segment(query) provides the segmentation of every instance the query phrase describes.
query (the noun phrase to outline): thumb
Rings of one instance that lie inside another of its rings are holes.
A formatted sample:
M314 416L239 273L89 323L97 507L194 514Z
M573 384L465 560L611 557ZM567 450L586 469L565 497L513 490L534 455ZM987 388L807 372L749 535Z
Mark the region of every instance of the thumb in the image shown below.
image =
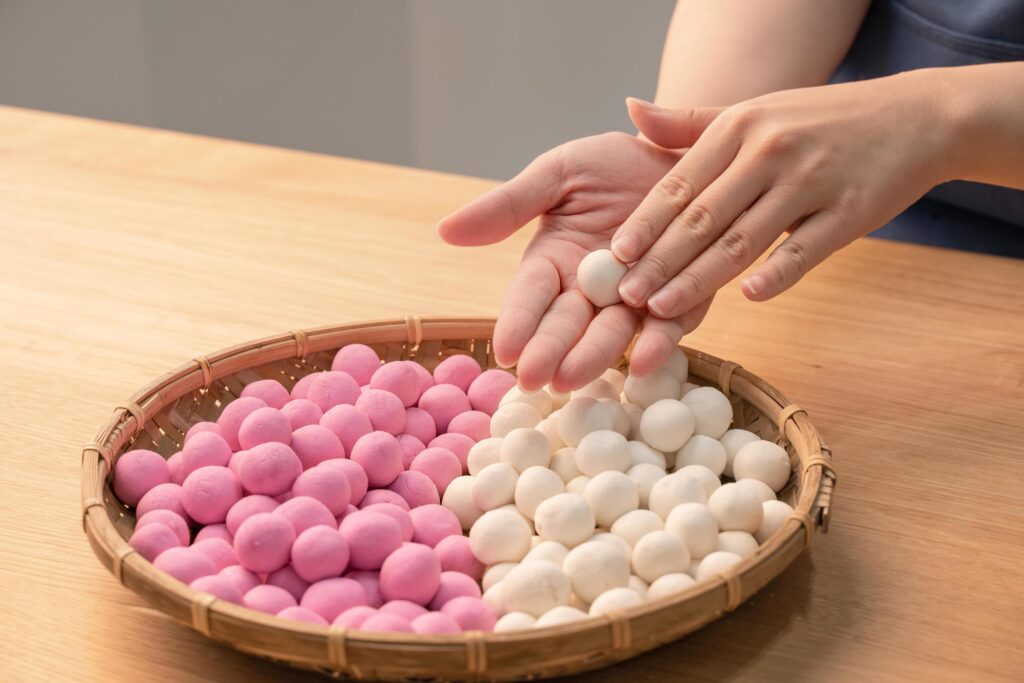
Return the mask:
M536 217L552 209L563 197L562 150L556 147L538 157L514 178L486 193L440 221L437 227L439 236L448 243L460 246L478 246L496 243L506 238Z
M719 107L708 107L673 109L666 109L652 103L634 98L627 98L626 102L629 115L641 134L655 144L665 148L676 149L692 146L703 132L725 108Z

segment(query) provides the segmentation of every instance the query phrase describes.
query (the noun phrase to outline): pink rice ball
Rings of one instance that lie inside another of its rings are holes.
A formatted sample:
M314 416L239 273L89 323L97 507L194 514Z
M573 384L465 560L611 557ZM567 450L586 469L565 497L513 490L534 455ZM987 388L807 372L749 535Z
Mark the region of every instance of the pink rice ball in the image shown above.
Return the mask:
M378 503L363 508L369 511L387 515L396 521L399 525L401 529L403 542L411 541L413 534L413 525L408 510L394 504L388 503Z
M361 437L373 431L372 425L368 417L353 405L344 404L336 406L325 412L319 422L320 425L332 431L338 438L342 444L346 454L350 454L356 442Z
M212 466L227 466L232 454L231 449L226 441L219 434L212 432L202 432L190 440L181 453L181 466L185 477L201 467Z
M244 594L242 604L248 608L275 615L284 609L296 605L296 599L284 589L276 586L266 585L258 585Z
M371 616L361 623L360 630L371 632L413 632L410 622L399 615L382 613L379 612Z
M454 454L458 459L463 473L468 473L468 454L475 443L467 436L457 433L446 433L438 436L428 444L428 448L443 448L448 450Z
M345 511L335 517L337 524L340 526L341 521L348 515L354 513L360 509L350 503L346 508Z
M221 538L206 538L198 540L191 546L194 551L202 554L212 561L217 572L229 566L237 564L237 560L232 544Z
M348 543L338 530L332 527L317 526L308 529L298 536L293 544L291 553L292 567L302 579L311 583L326 578L339 577L347 567L349 559Z
M426 447L422 441L409 434L402 434L396 437L403 449L403 468L407 470L415 456L422 452Z
M473 410L480 411L492 416L497 409L501 399L516 383L516 378L510 373L504 370L496 369L490 369L481 373L470 385L467 394Z
M170 482L179 485L184 482L185 474L182 459L182 452L179 451L171 455L166 461L170 478Z
M170 483L164 483L156 486L149 490L138 502L136 509L136 515L140 517L151 511L159 509L169 510L184 518L188 522L192 522L182 504L182 486Z
M195 537L194 542L196 542L214 538L223 540L233 545L233 535L229 532L224 524L210 524L200 528Z
M308 496L296 496L282 503L273 513L284 518L290 522L297 536L308 529L317 526L336 527L336 520L329 510L322 502Z
M355 402L356 408L368 418L375 431L382 431L396 436L404 432L406 419L405 408L400 399L390 392L375 389L371 389L362 393Z
M137 505L144 495L159 485L170 483L170 473L166 461L158 453L143 449L136 449L125 453L118 458L114 467L114 492L123 503L132 506Z
M449 423L456 415L471 410L470 402L465 393L455 385L449 384L438 384L426 390L420 398L418 405L431 415L439 432L443 433L447 430Z
M459 354L448 357L439 363L432 374L436 385L451 384L456 386L464 392L468 391L473 381L480 376L482 369L478 362L470 356Z
M341 628L359 629L363 622L368 618L377 613L376 609L367 605L359 605L348 609L343 612L331 623L332 627Z
M226 528L232 535L236 534L241 523L255 514L274 511L280 504L271 497L263 495L249 495L242 498L233 505L226 515Z
M424 450L415 457L410 465L409 470L415 472L419 472L427 476L435 487L438 494L443 495L451 481L462 475L462 463L457 456L446 448L432 447Z
M211 594L219 599L236 604L241 604L243 597L241 592L234 582L224 577L217 575L199 577L190 583L190 588L197 591Z
M430 610L441 610L446 603L455 598L465 596L476 598L481 598L480 585L472 578L465 574L455 571L442 571L440 578L440 586L429 604Z
M380 390L391 393L397 397L406 408L415 405L420 395L420 383L419 374L415 369L416 363L412 361L396 361L384 364L375 371L369 383L371 389Z
M371 347L361 344L349 344L339 349L332 362L332 370L345 372L352 376L361 386L369 383L372 377L381 365L381 360L376 352Z
M302 596L311 584L298 575L292 565L289 564L267 575L264 583L282 588L289 592L298 602Z
M475 556L472 552L468 537L451 535L442 539L434 548L437 553L441 563L442 570L446 572L454 571L463 573L478 581L482 579L485 567Z
M253 396L262 400L269 406L276 409L281 409L291 398L289 391L278 381L274 379L265 379L250 383L243 388L241 395L243 397Z
M347 578L329 578L314 583L307 589L300 602L302 606L315 612L329 622L333 622L341 613L353 607L368 604L367 593L359 583Z
M418 543L407 543L389 555L382 565L380 575L381 594L386 601L399 600L407 600L422 605L428 604L437 591L440 585L441 570L440 561L432 548Z
M427 443L437 435L437 428L431 415L421 408L417 407L410 407L405 410L406 416L405 433L413 436L423 443Z
M289 563L291 547L296 537L295 530L289 520L275 513L258 513L245 520L240 526L234 540L234 549L239 565L256 573L269 573L279 569Z
M373 487L384 487L390 484L403 470L403 450L397 439L392 434L381 431L374 431L362 437L356 442L350 455L350 460L360 465L366 473L369 485Z
M364 510L360 511L348 516L342 521L339 531L348 543L350 554L350 566L355 569L364 570L379 569L387 557L402 545L402 533L400 524L386 514Z
M408 504L411 510L420 506L440 503L440 498L437 488L428 476L420 471L402 471L388 487L388 489L400 495Z
M304 376L297 381L290 391L290 395L293 400L301 399L305 400L307 398L309 387L312 383L321 373L315 372Z
M411 625L415 632L424 635L435 635L460 633L462 629L452 618L440 612L429 612L412 620Z
M239 439L239 431L243 422L248 415L261 408L267 407L266 403L261 399L254 397L239 397L226 405L217 421L218 429L221 435L228 444L233 452L240 448Z
M303 427L319 423L323 415L323 411L315 404L307 399L293 399L280 408L281 412L288 418L293 432Z
M335 516L344 512L351 500L351 491L348 474L337 468L322 468L317 466L303 472L295 481L292 488L293 496L309 496L322 502Z
M230 508L242 498L242 487L237 476L229 468L222 466L208 466L199 468L188 475L181 487L181 502L186 512L192 519L201 524L223 523Z
M348 572L345 577L357 582L363 587L366 593L368 600L367 604L375 608L379 608L384 602L380 589L379 571L375 571L357 570Z
M292 436L292 428L289 418L278 409L267 407L255 410L244 419L239 429L238 438L241 448L248 450L258 445L271 442L290 444Z
M171 529L180 541L180 545L188 545L190 536L188 524L183 517L169 510L158 509L150 512L138 518L135 527L136 531L150 524L161 524Z
M435 384L433 377L430 371L417 362L415 368L419 376L420 384L420 395Z
M194 551L190 548L180 547L171 547L160 553L153 562L154 566L184 583L189 584L200 577L215 574L216 570L212 561L202 554Z
M350 493L350 504L357 505L362 501L367 492L369 484L365 470L357 463L348 459L331 459L323 462L317 467L335 469L341 471L348 477Z
M309 609L299 606L288 607L277 613L277 617L284 619L300 622L326 626L328 623L323 617Z
M217 575L226 578L232 582L240 592L243 595L261 583L258 575L236 564L223 568Z
M360 395L359 386L352 376L347 373L338 371L322 372L310 383L306 398L316 404L324 412L339 404L355 404L357 399Z
M497 620L497 616L492 608L479 598L461 596L449 600L440 611L454 620L465 631L479 631L488 632L492 631Z
M379 608L379 613L395 614L411 621L417 617L427 613L427 609L420 605L410 601L400 599L391 601L386 603Z
M454 535L462 535L461 525L455 514L450 510L441 505L435 504L429 504L413 508L410 512L414 528L413 541L434 548L443 538Z
M448 434L460 434L466 436L475 442L485 439L490 437L490 416L482 411L472 410L455 416L448 425Z
M309 469L326 460L344 458L346 452L339 438L329 429L318 424L312 424L298 429L292 434L290 446L299 458L304 469Z
M237 466L238 477L246 491L250 493L277 496L290 490L295 480L302 472L302 465L300 459L288 445L277 442L266 442L258 445L248 450Z
M361 509L377 504L381 504L385 503L395 505L406 510L410 509L408 502L399 494L393 491L386 489L376 489L370 491L365 495L360 504Z
M136 527L129 540L129 545L151 563L165 551L171 548L180 547L184 545L176 533L170 528L162 524L151 524L140 528Z
M206 421L202 421L191 426L187 431L183 440L183 446L188 444L195 435L206 432L211 432L220 435L219 426L214 422Z

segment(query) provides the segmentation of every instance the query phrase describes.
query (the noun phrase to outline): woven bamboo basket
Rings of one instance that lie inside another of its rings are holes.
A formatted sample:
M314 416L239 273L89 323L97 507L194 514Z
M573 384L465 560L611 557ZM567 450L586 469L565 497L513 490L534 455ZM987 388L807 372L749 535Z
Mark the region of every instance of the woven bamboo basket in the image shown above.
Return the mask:
M118 455L132 448L149 448L167 456L180 449L185 432L194 422L216 419L224 405L237 396L248 382L271 377L290 387L307 373L329 368L336 349L355 341L373 346L384 360L413 359L430 369L451 354L469 354L486 367L495 367L490 341L495 321L487 318L411 318L343 325L293 332L244 344L196 359L151 383L114 411L113 416L82 453L83 528L95 553L116 579L166 615L240 651L336 676L390 680L513 680L571 674L602 667L638 655L694 631L735 608L783 571L811 542L815 529L827 530L830 500L835 481L830 454L804 412L764 381L734 364L688 348L691 382L719 386L734 404L735 427L743 427L787 447L794 473L780 496L796 509L786 524L753 555L713 580L702 582L683 592L624 611L566 625L502 634L474 632L448 636L366 633L286 621L197 592L151 565L127 544L135 522L132 511L117 500L112 491L110 473ZM617 367L626 370L628 362L622 357Z

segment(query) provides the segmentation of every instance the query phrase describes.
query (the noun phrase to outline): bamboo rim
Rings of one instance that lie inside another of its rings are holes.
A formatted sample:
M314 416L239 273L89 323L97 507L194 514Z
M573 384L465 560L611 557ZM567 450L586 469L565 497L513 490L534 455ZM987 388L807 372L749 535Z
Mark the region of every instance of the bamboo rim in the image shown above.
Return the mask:
M291 332L234 346L196 359L146 385L116 409L94 439L82 451L82 524L94 553L119 582L143 597L163 614L235 649L303 668L361 679L513 680L571 674L605 666L639 654L685 635L734 609L783 571L811 542L816 529L827 530L836 477L830 452L804 412L768 383L731 362L685 347L692 380L719 386L734 404L735 424L780 442L789 451L793 473L785 490L795 510L780 529L750 556L717 577L662 599L597 618L541 629L498 634L477 632L442 636L370 633L286 621L199 593L154 567L131 548L126 539L133 522L110 490L110 471L119 454L146 438L167 457L189 426L175 409L184 401L192 422L213 418L199 411L215 411L239 392L244 383L267 375L293 383L302 375L327 367L336 348L356 342L375 346L385 360L413 359L430 368L446 356L458 353L471 354L486 367L496 367L490 346L493 318L408 318L347 324ZM624 357L617 367L629 367Z

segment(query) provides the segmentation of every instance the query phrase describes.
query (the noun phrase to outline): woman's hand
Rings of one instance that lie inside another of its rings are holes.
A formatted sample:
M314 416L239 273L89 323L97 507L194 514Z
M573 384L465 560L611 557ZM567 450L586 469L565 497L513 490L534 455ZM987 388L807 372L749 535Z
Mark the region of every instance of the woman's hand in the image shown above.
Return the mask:
M627 347L641 321L642 312L621 304L595 311L576 285L576 270L581 259L592 250L608 247L611 236L650 190L681 157L679 152L666 150L624 133L610 133L569 142L538 157L519 175L442 220L438 227L440 236L451 244L474 246L499 242L539 215L539 226L508 289L493 337L496 360L505 367L518 363L518 379L524 388L535 389L550 381L556 390L574 389L599 376ZM663 362L682 335L698 325L711 300L685 315L668 320L648 318L631 358L633 370L641 375Z
M631 99L630 116L647 139L666 148L692 147L646 197L613 236L611 249L621 261L636 262L619 286L623 300L634 306L645 305L655 316L672 319L698 306L750 265L786 230L792 233L741 285L750 300L763 301L780 294L833 252L890 220L937 184L948 179L947 161L954 138L942 104L947 96L935 71L919 71L871 81L776 92L724 109L666 110Z

